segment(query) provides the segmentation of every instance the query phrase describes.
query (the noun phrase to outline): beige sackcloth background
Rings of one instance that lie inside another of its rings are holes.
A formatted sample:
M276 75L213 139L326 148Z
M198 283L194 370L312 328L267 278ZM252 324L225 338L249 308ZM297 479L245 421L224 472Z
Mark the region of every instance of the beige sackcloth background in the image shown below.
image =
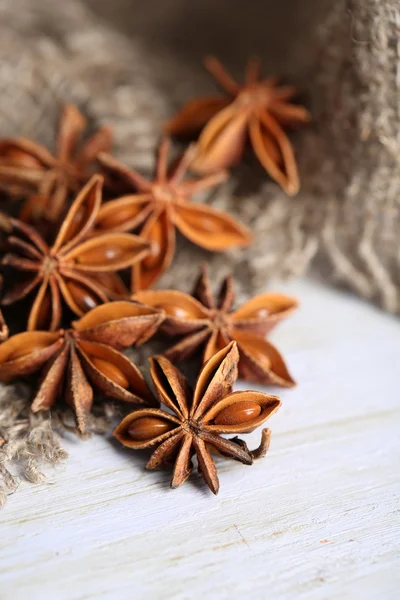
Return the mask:
M155 0L145 3L138 0L85 0L0 0L0 136L27 135L51 146L61 104L75 101L89 117L93 128L100 123L112 125L115 138L114 155L147 174L151 172L161 124L188 98L217 90L200 63L204 54L216 54L240 79L248 55L260 54L266 75L278 75L298 86L301 97L314 116L311 126L293 135L303 187L297 198L288 198L250 158L234 172L232 179L207 201L236 215L253 229L256 238L251 248L213 257L181 239L173 267L159 284L187 289L197 274L197 265L204 259L211 263L215 283L228 269L233 271L242 297L264 288L268 278L307 272L327 283L346 287L393 313L400 313L400 8L398 0L280 0ZM0 387L0 502L16 488L19 472L34 482L43 478L37 467L43 458L53 463L64 456L48 418L29 416L29 389L18 385Z

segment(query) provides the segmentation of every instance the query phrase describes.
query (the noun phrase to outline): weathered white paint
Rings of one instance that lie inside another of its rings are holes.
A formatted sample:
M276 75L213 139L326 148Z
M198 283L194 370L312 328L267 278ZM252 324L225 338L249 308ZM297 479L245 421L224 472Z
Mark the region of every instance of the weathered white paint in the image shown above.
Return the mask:
M178 491L168 489L168 473L145 473L143 455L122 449L100 437L84 443L71 439L66 445L72 457L53 474L54 485L24 485L0 513L0 600L87 600L225 598L320 600L393 600L400 597L400 508L399 457L400 388L399 384L400 322L354 299L304 281L278 286L281 290L298 295L303 303L298 314L280 326L273 335L300 384L296 390L282 392L283 408L270 422L273 434L269 456L249 468L230 461L219 461L221 492L215 499L196 476ZM258 444L258 433L248 436L249 446Z

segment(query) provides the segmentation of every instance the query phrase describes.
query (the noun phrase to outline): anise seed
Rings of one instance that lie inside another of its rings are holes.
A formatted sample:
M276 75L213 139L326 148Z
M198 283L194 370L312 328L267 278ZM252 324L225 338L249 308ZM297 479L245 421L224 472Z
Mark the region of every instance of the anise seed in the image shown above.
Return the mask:
M48 329L49 325L49 318L51 318L52 310L51 302L51 298L49 294L45 294L42 301L40 308L38 311L37 321L36 326L37 330L43 330Z
M128 429L128 433L131 438L136 441L144 441L152 439L161 435L173 429L174 425L166 420L152 417L142 417L135 420Z
M258 362L266 369L269 369L271 366L271 361L268 356L265 355L261 349L257 348L254 343L252 347L252 357Z
M191 316L189 312L189 311L186 310L179 306L166 303L161 303L154 306L157 308L159 308L164 310L167 316L183 319L181 318L187 318Z
M97 221L97 226L100 230L105 229L109 230L118 226L122 226L126 221L131 219L137 215L141 211L135 210L128 206L112 213L107 214L103 218L99 217Z
M124 249L119 246L110 244L106 246L96 248L87 251L83 253L77 258L77 262L84 264L99 265L103 265L108 263L116 258L118 258L124 253Z
M202 234L219 234L220 229L219 224L215 222L215 218L210 217L205 215L193 215L189 213L186 217L186 221L192 226L196 227L199 230L201 230Z
M128 389L129 385L129 381L124 373L118 367L111 363L105 360L98 357L90 356L90 360L99 371L106 377L124 389Z
M248 320L249 319L265 319L272 313L266 308L260 308L247 315Z
M27 356L32 353L43 349L49 346L48 340L42 341L34 340L36 341L26 342L24 343L23 347L16 347L8 356L8 361L15 360Z
M30 167L40 167L40 162L36 158L21 150L16 148L8 150L6 154L6 158L17 162L19 166Z
M161 243L163 239L163 232L161 223L159 221L154 224L152 229L151 236L152 245L149 253L144 259L142 263L146 269L151 269L156 266L159 260L160 255Z
M68 284L68 289L72 296L75 302L82 311L85 312L94 308L98 305L98 302L95 295L91 293L88 289L82 286L75 282L69 281Z
M71 220L68 230L68 238L73 239L77 233L78 233L87 217L87 210L85 207L81 206L76 212Z
M215 425L239 425L253 420L261 414L261 408L257 403L250 401L242 401L230 405L221 410L221 411L216 417L214 421Z

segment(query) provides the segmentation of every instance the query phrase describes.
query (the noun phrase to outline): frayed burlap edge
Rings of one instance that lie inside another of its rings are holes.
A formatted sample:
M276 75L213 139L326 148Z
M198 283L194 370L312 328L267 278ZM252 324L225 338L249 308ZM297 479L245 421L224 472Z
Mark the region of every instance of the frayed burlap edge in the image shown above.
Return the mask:
M58 436L53 430L51 422L47 416L39 415L33 415L29 410L29 399L30 389L22 385L4 386L0 387L0 506L5 503L7 495L14 493L20 484L21 476L33 483L41 483L45 478L44 474L39 470L42 463L56 464L67 457L67 454L60 445Z
M30 410L31 397L32 391L30 386L20 383L0 387L0 507L5 504L7 496L13 494L18 488L22 479L36 484L45 481L46 476L41 469L47 465L55 466L69 456L62 446L62 439L67 434L72 434L83 440L89 439L93 434L103 434L109 430L116 417L121 415L118 407L112 403L100 402L95 405L89 419L86 434L79 434L71 410L62 406L49 413L43 413L33 414Z

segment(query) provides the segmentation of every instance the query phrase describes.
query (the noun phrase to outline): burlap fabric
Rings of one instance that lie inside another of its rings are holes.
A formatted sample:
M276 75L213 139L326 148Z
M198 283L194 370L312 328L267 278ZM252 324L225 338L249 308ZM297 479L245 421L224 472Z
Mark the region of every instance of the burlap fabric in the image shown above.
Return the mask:
M197 264L204 259L212 263L214 279L233 269L242 294L248 295L264 287L268 278L302 273L307 270L324 281L344 285L392 312L400 312L400 257L398 237L400 226L400 11L397 0L281 0L262 0L246 3L236 0L161 0L150 3L131 0L70 0L61 3L50 0L0 0L0 136L25 134L51 146L61 103L75 101L95 124L106 123L114 127L116 156L146 173L151 170L161 122L185 100L215 88L200 64L202 55L215 52L239 78L247 56L258 52L264 60L266 74L278 74L296 84L313 115L313 125L293 136L300 167L302 190L296 198L289 200L250 158L237 170L229 183L208 201L237 215L254 229L256 242L249 249L213 257L181 240L173 267L164 277L161 285L187 288L196 276ZM27 409L27 392L13 386L0 390L0 438L7 440L0 451L0 476L5 494L16 486L4 466L20 456L28 478L38 479L36 462L42 456L53 462L63 456L47 420L40 418L32 422Z

